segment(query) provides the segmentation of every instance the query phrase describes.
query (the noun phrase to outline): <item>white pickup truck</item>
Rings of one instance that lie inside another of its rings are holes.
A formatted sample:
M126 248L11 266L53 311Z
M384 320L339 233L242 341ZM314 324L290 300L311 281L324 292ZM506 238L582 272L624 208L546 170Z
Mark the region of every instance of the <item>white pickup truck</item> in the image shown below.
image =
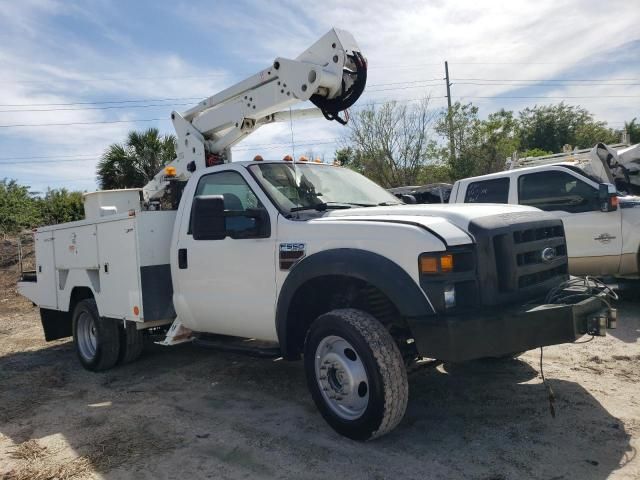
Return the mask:
M569 272L574 275L610 276L633 278L639 277L640 261L640 197L619 194L616 190L606 164L596 164L597 168L586 168L578 162L564 161L556 156L554 164L539 160L541 165L512 169L492 174L460 180L454 184L449 203L482 203L527 205L552 213L563 221L567 242L569 261Z
M311 394L322 415L337 432L360 441L382 435L400 423L408 402L407 367L421 357L452 361L512 355L535 347L572 342L583 334L603 335L615 313L602 297L584 289L562 296L568 276L562 221L535 208L518 206L443 206L404 205L384 189L349 169L327 164L263 160L230 162L230 146L262 124L307 114L276 110L307 98L318 105L325 117L333 120L361 94L367 66L350 34L335 29L295 60L277 59L270 68L204 101L184 114L171 114L178 134L178 158L141 190L95 192L85 196L86 220L38 229L35 233L37 271L24 275L18 290L39 306L46 340L72 336L79 361L87 370L105 370L139 357L146 332L166 331L165 346L187 341L211 347L296 359L302 356ZM557 256L544 255L551 244Z

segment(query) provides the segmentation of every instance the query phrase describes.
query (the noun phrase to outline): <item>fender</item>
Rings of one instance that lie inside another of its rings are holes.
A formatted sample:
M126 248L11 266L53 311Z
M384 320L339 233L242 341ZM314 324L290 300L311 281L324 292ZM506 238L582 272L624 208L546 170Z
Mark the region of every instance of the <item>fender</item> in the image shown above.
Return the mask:
M322 251L306 257L294 266L282 286L277 303L276 316L276 330L283 355L286 359L288 355L287 335L288 313L290 305L298 288L313 278L332 275L338 275L350 277L365 281L371 284L388 296L402 316L420 316L436 314L425 294L420 287L403 268L387 258L378 254L360 249L341 248ZM418 264L416 258L416 269Z

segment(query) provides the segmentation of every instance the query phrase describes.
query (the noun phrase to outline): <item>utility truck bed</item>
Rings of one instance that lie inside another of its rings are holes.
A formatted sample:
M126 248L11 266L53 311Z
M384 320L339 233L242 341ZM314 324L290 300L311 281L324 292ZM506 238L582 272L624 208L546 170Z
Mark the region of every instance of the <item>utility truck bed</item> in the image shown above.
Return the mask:
M78 289L91 285L95 293L95 299L101 316L145 323L151 322L164 323L171 322L175 316L172 300L172 287L169 263L169 248L176 211L132 211L124 214L109 215L99 219L85 220L41 228L34 233L37 264L35 274L24 278L19 287L23 293L44 309L67 311L72 297Z

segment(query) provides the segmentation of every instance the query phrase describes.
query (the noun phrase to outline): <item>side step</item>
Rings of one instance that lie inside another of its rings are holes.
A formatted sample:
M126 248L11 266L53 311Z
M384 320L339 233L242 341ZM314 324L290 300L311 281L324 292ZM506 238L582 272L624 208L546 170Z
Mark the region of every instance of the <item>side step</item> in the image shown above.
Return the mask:
M200 334L192 340L194 344L203 347L228 352L244 354L250 356L260 358L278 358L282 356L281 351L277 343L244 338L219 335L205 334Z

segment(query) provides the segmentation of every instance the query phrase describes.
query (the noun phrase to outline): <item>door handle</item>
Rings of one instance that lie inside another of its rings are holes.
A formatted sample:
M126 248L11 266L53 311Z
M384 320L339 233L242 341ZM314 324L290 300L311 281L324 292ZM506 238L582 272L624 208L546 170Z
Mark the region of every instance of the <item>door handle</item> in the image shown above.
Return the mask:
M188 268L187 248L182 248L178 250L178 265L179 269L184 269Z

